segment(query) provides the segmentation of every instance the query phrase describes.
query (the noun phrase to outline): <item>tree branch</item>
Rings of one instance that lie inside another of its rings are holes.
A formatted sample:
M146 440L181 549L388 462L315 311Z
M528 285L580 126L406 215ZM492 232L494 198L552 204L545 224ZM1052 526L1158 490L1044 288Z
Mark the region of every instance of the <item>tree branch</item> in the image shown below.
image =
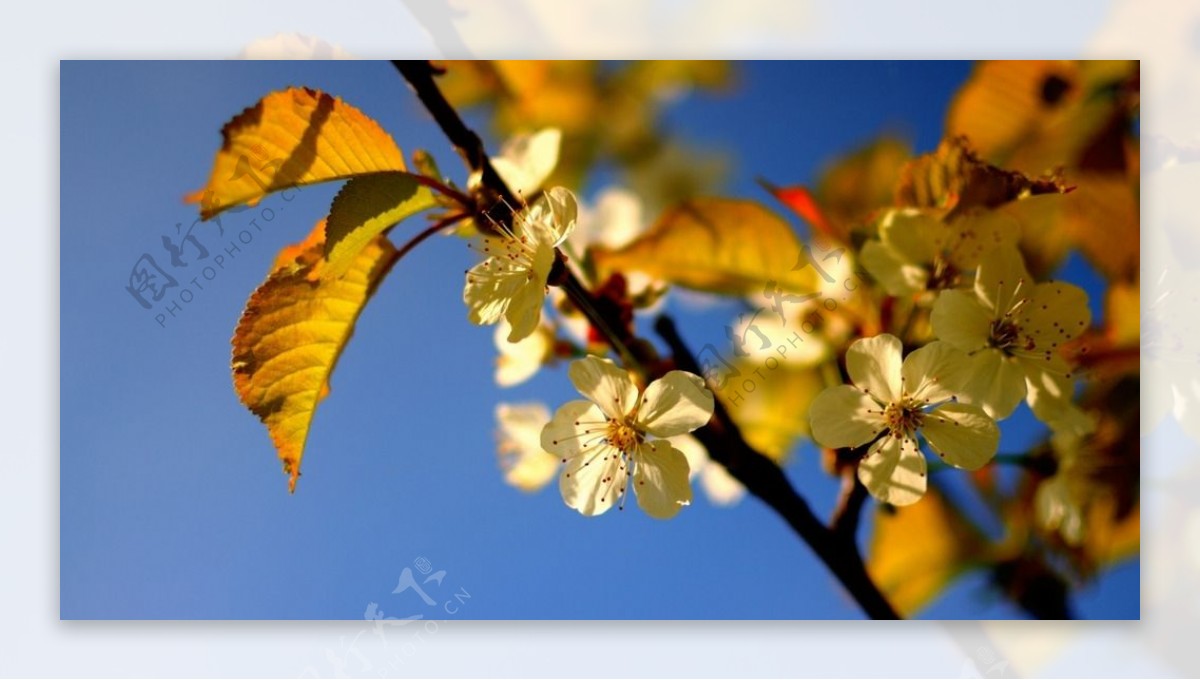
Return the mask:
M847 466L842 471L842 485L841 492L830 523L830 528L841 540L854 541L857 533L862 509L868 496L866 488L859 481L854 467Z
M880 619L895 619L899 616L868 575L852 535L847 541L840 532L823 524L793 487L781 468L746 442L721 402L717 400L712 420L708 425L692 434L708 449L711 458L720 463L751 492L772 507L815 552L870 617ZM655 330L671 349L677 368L701 375L700 367L679 334L672 320L663 315L656 321Z
M871 618L896 619L898 615L868 576L852 536L848 541L821 522L795 490L777 465L748 445L719 400L709 424L694 433L707 449L711 458L722 465L751 492L768 504L806 541ZM491 218L511 223L513 209L522 205L495 171L477 134L468 128L442 94L433 79L436 70L427 62L394 61L394 65L411 86L427 109L473 171L480 171L483 186L494 193L505 207L505 213ZM567 269L562 286L594 325L609 332L614 349L637 360L647 381L659 377L666 372L647 343L636 338L620 320L604 318L593 294ZM660 316L655 329L671 348L677 368L702 375L696 361L683 342L670 319Z
M497 173L487 154L481 138L465 124L434 81L435 69L429 61L407 61L393 60L392 64L410 85L420 100L471 170L480 172L482 184L496 193L503 210L499 215L489 213L492 218L505 224L512 220L512 211L524 204L523 200L515 195Z

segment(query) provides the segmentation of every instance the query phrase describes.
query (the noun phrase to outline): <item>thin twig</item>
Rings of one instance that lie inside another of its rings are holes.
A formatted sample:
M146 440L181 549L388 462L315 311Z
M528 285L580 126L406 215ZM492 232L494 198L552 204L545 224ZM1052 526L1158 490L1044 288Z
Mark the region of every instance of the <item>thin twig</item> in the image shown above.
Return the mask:
M448 227L468 217L466 214L456 214L439 220L407 241L396 253L395 258L397 261L402 258L415 247L431 236L442 231Z

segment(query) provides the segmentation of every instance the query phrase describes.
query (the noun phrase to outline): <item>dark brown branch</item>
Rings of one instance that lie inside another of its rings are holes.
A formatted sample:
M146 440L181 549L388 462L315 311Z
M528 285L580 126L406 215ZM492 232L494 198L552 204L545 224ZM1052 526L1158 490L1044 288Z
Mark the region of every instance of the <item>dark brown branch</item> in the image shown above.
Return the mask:
M392 61L395 67L410 85L451 143L455 147L471 170L480 172L482 184L496 193L498 201L505 209L501 215L491 214L492 218L505 223L511 220L513 209L524 204L523 200L516 196L499 176L489 159L482 141L476 133L465 125L458 113L446 99L434 81L435 70L429 61Z
M842 485L841 492L830 523L830 528L842 540L851 542L855 541L863 507L868 496L867 490L859 481L854 467L848 466L842 470Z
M717 402L712 421L694 434L709 452L711 458L721 464L750 491L769 505L805 540L871 618L896 619L897 614L869 577L853 539L845 540L819 520L776 464L749 446L721 404ZM483 185L494 193L505 207L515 207L521 205L493 168L478 135L468 128L442 94L433 79L435 72L430 63L395 61L396 66L472 170L480 171ZM594 295L568 271L562 286L593 324L608 332L616 350L640 362L647 381L659 377L664 371L648 344L633 336L619 319L602 318ZM701 371L669 319L661 316L655 328L671 348L678 368L700 375ZM511 221L511 210L501 216L491 215L493 219Z
M835 530L828 527L814 514L806 502L795 490L781 468L748 444L721 403L717 401L713 417L708 426L696 431L694 435L708 450L711 458L720 463L751 492L772 507L809 545L871 618L882 619L895 619L899 616L870 578L853 540L844 540ZM671 320L663 315L655 324L655 329L670 348L677 368L701 375L702 371Z

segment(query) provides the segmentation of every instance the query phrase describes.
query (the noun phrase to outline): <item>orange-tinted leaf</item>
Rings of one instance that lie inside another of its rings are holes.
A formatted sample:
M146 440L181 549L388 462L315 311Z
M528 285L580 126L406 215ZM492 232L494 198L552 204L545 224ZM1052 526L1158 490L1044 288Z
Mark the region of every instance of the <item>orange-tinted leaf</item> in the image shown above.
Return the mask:
M267 194L287 188L334 180L339 180L374 172L406 170L403 155L389 135L373 120L339 98L309 88L289 88L269 95L228 122L222 129L223 144L215 159L207 187L186 197L189 202L200 203L202 218L207 219L226 209L241 204L253 205Z
M370 295L394 261L395 248L381 235L362 248L341 278L324 278L319 275L323 263L325 224L322 220L303 243L284 248L270 276L250 297L232 340L234 386L239 398L267 427L289 481L289 489L294 491L306 442L317 404L328 390L329 377Z
M953 102L947 117L946 132L948 136L965 135L983 158L1011 169L1037 174L1053 171L1057 167L1113 167L1124 162L1122 158L1103 159L1121 153L1118 132L1131 104L1123 93L1137 78L1137 61L992 61L980 63Z
M1066 198L1065 231L1091 263L1111 280L1130 282L1138 279L1140 260L1140 215L1137 189L1138 179L1136 175L1131 178L1115 173L1088 173L1078 177L1078 189Z
M869 546L868 571L893 605L904 615L910 615L930 602L955 578L976 563L982 556L985 546L977 531L954 509L950 507L940 492L931 487L922 499L914 504L876 513L874 530Z
M1140 551L1140 507L1135 507L1123 517L1118 517L1111 498L1095 503L1090 507L1087 522L1087 530L1084 535L1084 548L1090 560L1101 567L1109 566L1138 555Z
M617 251L594 249L595 262L604 279L614 271L635 270L678 285L704 291L734 295L762 294L765 286L771 281L786 291L807 293L817 291L814 270L802 256L802 246L788 223L753 201L707 198L688 201L668 211L639 239Z

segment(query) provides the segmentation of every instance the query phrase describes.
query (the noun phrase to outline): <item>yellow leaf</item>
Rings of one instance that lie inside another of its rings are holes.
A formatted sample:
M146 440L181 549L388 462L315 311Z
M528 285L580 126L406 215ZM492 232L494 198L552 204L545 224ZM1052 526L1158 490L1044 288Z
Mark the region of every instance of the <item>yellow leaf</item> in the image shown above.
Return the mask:
M1140 506L1136 506L1122 518L1117 516L1115 500L1106 498L1089 506L1083 547L1090 560L1101 566L1109 566L1138 555L1140 551Z
M264 195L283 189L384 171L402 171L406 169L402 153L388 134L373 120L339 98L309 88L292 88L270 94L228 122L222 129L223 146L216 156L207 187L186 197L189 202L201 203L201 218L209 219L223 210L241 204L255 205Z
M346 272L362 249L401 220L438 204L432 191L417 182L412 174L401 172L386 172L351 179L334 198L327 221L324 252L327 261L324 270L325 276L338 277Z
M875 211L891 205L894 187L904 164L911 159L911 151L905 142L889 137L882 137L841 158L823 172L815 188L815 199L842 241L848 241L850 232L859 227L875 223L869 216Z
M947 117L946 132L948 136L965 135L983 158L1015 170L1038 174L1063 166L1069 168L1096 164L1096 146L1116 117L1120 119L1131 105L1127 91L1137 77L1137 61L994 61L980 63L952 103Z
M1135 174L1131 177L1111 173L1084 173L1072 182L1078 182L1078 189L1066 198L1065 230L1092 264L1111 280L1130 282L1138 279L1140 260L1140 222L1138 190L1139 177Z
M688 201L666 212L650 230L636 241L617 251L595 250L595 261L603 279L614 271L635 270L678 285L705 291L737 295L762 294L768 282L774 282L784 291L812 293L817 290L814 270L802 256L801 245L788 223L754 201L706 198Z
M881 509L876 513L875 524L868 552L868 571L890 601L903 615L908 616L928 604L940 591L981 557L984 548L982 540L973 528L950 507L940 493L932 486L923 498L914 504L887 511Z
M718 394L749 444L780 465L786 463L797 438L810 436L808 414L810 404L825 385L820 373L813 368L761 361L739 360L733 365L740 373L731 379L729 386Z
M378 236L357 254L343 277L335 279L320 277L324 248L325 222L321 220L303 243L284 248L270 276L250 297L234 335L232 369L235 389L241 401L265 423L289 480L289 490L294 491L307 438L317 404L328 389L328 379L367 300L394 262L395 249L385 237Z

